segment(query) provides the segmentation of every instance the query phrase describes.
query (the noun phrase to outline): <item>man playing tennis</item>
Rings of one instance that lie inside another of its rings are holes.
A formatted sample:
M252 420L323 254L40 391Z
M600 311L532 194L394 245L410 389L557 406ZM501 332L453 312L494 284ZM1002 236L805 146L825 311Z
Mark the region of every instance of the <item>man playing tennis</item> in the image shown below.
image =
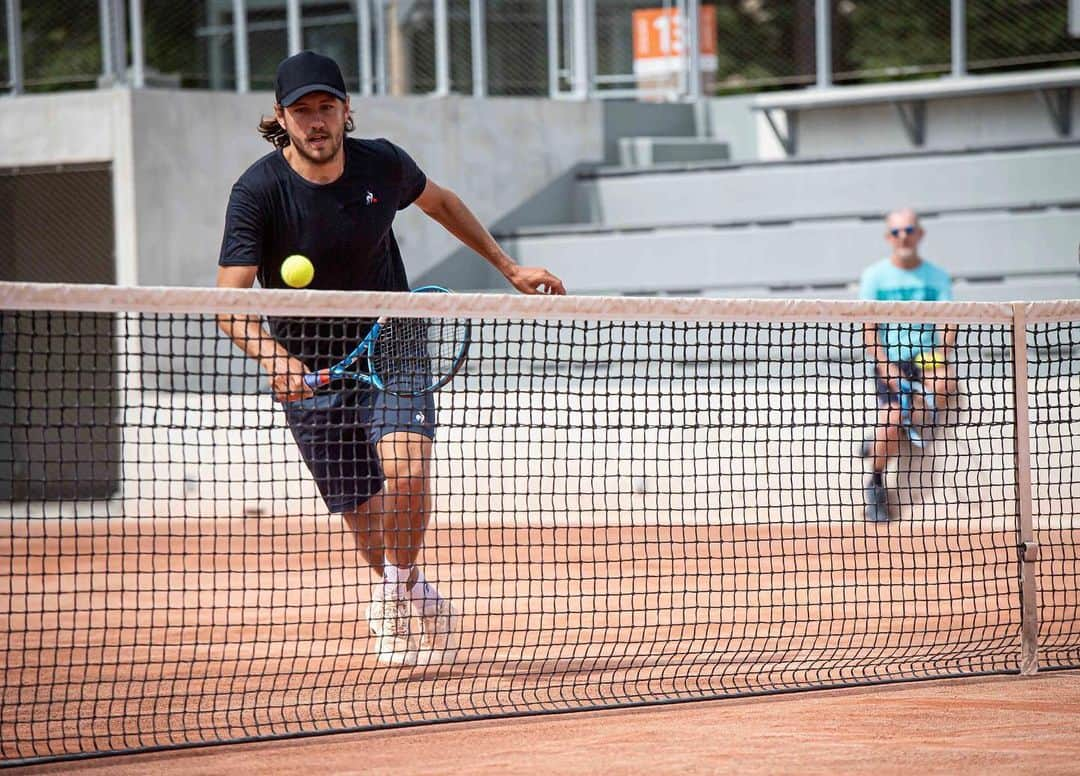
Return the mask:
M863 333L867 351L874 364L878 411L873 436L864 442L861 453L872 460L872 472L866 486L865 520L876 522L889 521L888 494L882 479L889 460L899 455L899 445L905 434L900 392L903 381L919 382L938 407L957 391L948 371L956 339L956 328L946 326L942 337L934 324L867 324ZM860 298L870 300L911 301L950 301L952 297L951 279L945 271L921 258L917 250L924 233L916 213L910 207L887 214L885 239L892 247L891 256L866 268L861 277ZM916 413L925 412L925 407L915 407Z
M346 138L353 126L349 100L339 66L331 59L307 50L283 60L276 73L274 117L263 120L258 130L276 149L253 164L233 186L228 205L217 280L219 287L250 288L256 277L264 288L284 288L280 270L284 258L297 253L309 257L315 268L312 289L406 291L410 288L392 226L395 213L413 203L498 269L517 290L526 293L566 293L560 280L544 269L517 266L455 193L428 179L407 153L388 141ZM368 565L383 581L374 586L367 616L380 662L395 665L442 662L453 656L456 623L453 609L417 565L430 512L430 463L435 426L435 406L430 394L414 399L399 398L367 387L312 393L303 376L341 360L363 337L371 322L345 320L269 319L267 331L258 317L220 316L220 328L269 375L272 391L283 404L290 429L330 512L341 513ZM410 607L419 615L421 633L412 633Z

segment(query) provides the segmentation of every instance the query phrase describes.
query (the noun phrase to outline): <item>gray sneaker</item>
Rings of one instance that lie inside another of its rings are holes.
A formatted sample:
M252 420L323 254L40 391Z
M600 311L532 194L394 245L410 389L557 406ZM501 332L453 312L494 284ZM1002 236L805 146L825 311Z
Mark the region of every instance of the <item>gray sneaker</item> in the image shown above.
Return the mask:
M865 488L866 502L865 518L868 522L881 523L889 522L890 518L888 507L887 492L885 486L875 484L871 481Z

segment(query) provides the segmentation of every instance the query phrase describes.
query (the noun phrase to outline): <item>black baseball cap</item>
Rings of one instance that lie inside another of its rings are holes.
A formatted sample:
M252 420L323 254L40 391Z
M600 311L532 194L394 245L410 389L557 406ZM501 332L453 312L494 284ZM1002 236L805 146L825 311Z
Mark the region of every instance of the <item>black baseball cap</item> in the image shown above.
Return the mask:
M326 92L344 101L347 97L346 88L340 68L334 60L309 50L305 50L287 58L280 63L277 69L275 81L275 94L277 103L285 108L307 94L319 91Z

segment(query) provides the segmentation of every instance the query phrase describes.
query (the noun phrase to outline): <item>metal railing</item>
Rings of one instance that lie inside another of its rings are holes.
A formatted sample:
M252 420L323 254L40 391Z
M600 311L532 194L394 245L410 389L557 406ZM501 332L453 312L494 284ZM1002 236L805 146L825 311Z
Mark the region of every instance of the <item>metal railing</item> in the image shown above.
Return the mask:
M998 70L1080 64L1080 0L973 0L928 4L919 0L455 0L33 0L5 0L0 39L0 88L11 94L123 84L136 88L159 86L244 91L270 88L278 61L303 47L324 51L340 61L350 89L360 95L414 94L491 96L530 95L568 99L611 98L692 99L702 95L796 86L830 87L836 84L940 75L962 76Z

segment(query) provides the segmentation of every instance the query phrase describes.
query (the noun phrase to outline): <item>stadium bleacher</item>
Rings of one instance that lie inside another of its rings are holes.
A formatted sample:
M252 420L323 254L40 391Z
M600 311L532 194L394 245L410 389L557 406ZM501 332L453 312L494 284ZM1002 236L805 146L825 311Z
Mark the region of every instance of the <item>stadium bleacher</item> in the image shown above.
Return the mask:
M726 296L850 296L859 273L870 262L886 254L880 218L891 208L909 205L920 211L927 231L923 253L952 272L960 290L969 290L973 299L1045 298L1080 295L1080 272L1076 253L1080 206L1080 142L1073 140L999 147L940 150L854 157L599 168L577 176L578 207L588 223L520 228L501 236L520 261L543 265L568 278L578 292L697 293ZM695 257L691 272L672 270L689 255ZM770 261L746 261L750 257L771 257Z
M860 106L888 104L895 106L897 115L911 144L917 147L926 143L927 104L973 97L1031 92L1040 94L1054 132L1059 138L1071 135L1072 116L1071 92L1080 85L1080 76L1075 69L1052 69L987 75L954 77L787 92L758 95L752 105L753 109L762 113L780 142L790 154L798 150L798 117L801 112ZM777 113L785 115L782 126L773 116Z

